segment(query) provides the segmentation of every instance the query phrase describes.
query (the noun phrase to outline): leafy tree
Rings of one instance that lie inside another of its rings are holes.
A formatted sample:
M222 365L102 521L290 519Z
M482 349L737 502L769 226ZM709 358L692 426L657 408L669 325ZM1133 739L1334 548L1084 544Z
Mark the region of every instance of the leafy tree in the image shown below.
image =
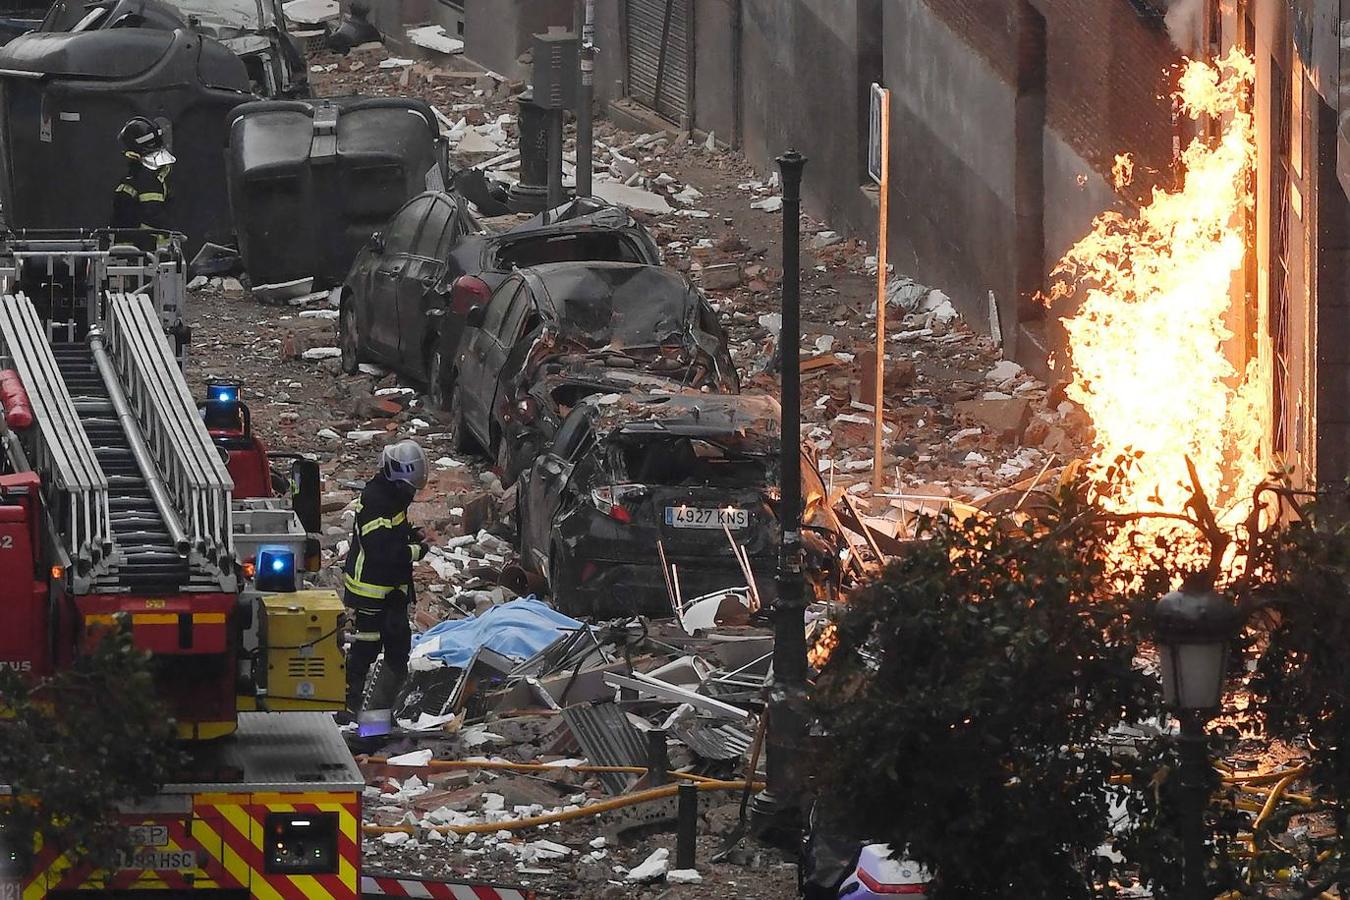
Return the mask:
M1252 541L1253 572L1248 604L1261 610L1253 621L1256 664L1250 686L1257 699L1257 708L1269 737L1308 746L1308 775L1316 804L1302 813L1326 812L1336 827L1329 835L1313 837L1294 853L1287 842L1270 841L1290 824L1287 816L1272 817L1256 834L1260 848L1273 856L1268 866L1284 865L1303 871L1301 896L1316 897L1335 884L1343 897L1350 888L1350 654L1350 529L1342 509L1334 517L1316 498L1284 488L1270 491L1282 501L1283 525L1256 532Z
M0 835L13 862L25 872L36 846L59 849L103 869L114 867L118 854L127 849L128 834L115 820L117 805L142 800L154 794L183 764L175 742L176 726L157 696L148 656L135 647L127 630L108 630L90 651L78 657L70 668L35 682L0 668L0 765L0 783L8 786L12 795L0 805Z
M1122 573L1108 566L1109 548L1121 524L1064 488L1035 523L1016 526L980 514L963 520L950 516L926 523L922 541L844 608L837 623L839 643L816 685L813 710L826 736L818 795L826 817L907 852L935 872L934 900L1028 896L1072 900L1099 896L1117 866L1098 849L1112 834L1111 806L1124 789L1112 785L1113 755L1105 738L1114 726L1159 714L1158 683L1135 666L1140 641L1129 608L1132 596L1156 598L1164 588L1160 573Z

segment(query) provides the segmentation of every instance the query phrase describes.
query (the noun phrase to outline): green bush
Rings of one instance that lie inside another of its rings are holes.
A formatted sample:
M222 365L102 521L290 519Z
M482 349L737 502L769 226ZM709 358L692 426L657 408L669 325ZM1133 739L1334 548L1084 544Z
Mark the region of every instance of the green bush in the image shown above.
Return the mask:
M114 815L117 806L151 797L183 765L175 740L177 728L155 693L148 656L135 648L126 631L109 631L89 653L80 656L71 667L34 684L7 670L0 670L0 706L6 713L0 720L0 783L10 788L9 802L0 803L0 837L22 872L27 869L34 846L68 852L102 870L114 866L119 853L127 849L127 830L119 826Z
M1118 867L1098 851L1112 832L1112 755L1104 739L1114 726L1158 715L1158 683L1135 666L1139 638L1131 624L1129 575L1108 570L1109 545L1119 526L1065 490L1036 523L1015 527L985 516L927 522L922 542L846 605L838 620L839 643L818 681L812 705L826 741L818 795L827 818L849 822L857 833L903 848L937 874L934 900L1023 896L1072 900L1097 896ZM1156 579L1144 578L1138 595L1158 597Z

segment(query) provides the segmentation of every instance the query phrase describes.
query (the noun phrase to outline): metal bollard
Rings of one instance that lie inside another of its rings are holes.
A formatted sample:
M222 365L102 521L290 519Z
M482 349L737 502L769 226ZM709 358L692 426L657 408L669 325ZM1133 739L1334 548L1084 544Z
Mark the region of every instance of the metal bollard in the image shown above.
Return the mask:
M520 181L510 189L509 207L513 212L538 213L547 207L548 200L549 166L550 111L534 102L533 90L527 90L517 98L521 158Z
M697 787L694 783L681 783L678 789L676 869L684 870L696 868L696 846L699 794Z
M667 784L670 780L668 775L669 761L667 743L667 734L665 729L656 728L647 732L648 746L647 751L648 763L648 787L657 787Z

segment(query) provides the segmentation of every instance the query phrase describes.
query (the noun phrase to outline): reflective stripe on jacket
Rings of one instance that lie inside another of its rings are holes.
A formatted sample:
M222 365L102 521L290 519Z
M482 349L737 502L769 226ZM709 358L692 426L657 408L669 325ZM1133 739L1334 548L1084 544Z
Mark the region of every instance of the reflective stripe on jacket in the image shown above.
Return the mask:
M407 511L415 492L411 486L403 482L392 482L379 473L367 483L355 508L356 514L350 547L344 565L344 585L354 596L374 600L382 600L392 591L405 588L412 580L412 564L421 558L422 548L407 518Z

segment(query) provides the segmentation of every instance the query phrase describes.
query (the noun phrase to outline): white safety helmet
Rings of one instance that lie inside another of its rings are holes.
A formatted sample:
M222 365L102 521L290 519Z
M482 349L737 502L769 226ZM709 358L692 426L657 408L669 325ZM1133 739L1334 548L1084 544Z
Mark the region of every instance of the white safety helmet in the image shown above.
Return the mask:
M381 457L381 471L388 480L410 483L417 490L423 489L428 481L428 458L418 443L412 440L404 440L384 448Z

